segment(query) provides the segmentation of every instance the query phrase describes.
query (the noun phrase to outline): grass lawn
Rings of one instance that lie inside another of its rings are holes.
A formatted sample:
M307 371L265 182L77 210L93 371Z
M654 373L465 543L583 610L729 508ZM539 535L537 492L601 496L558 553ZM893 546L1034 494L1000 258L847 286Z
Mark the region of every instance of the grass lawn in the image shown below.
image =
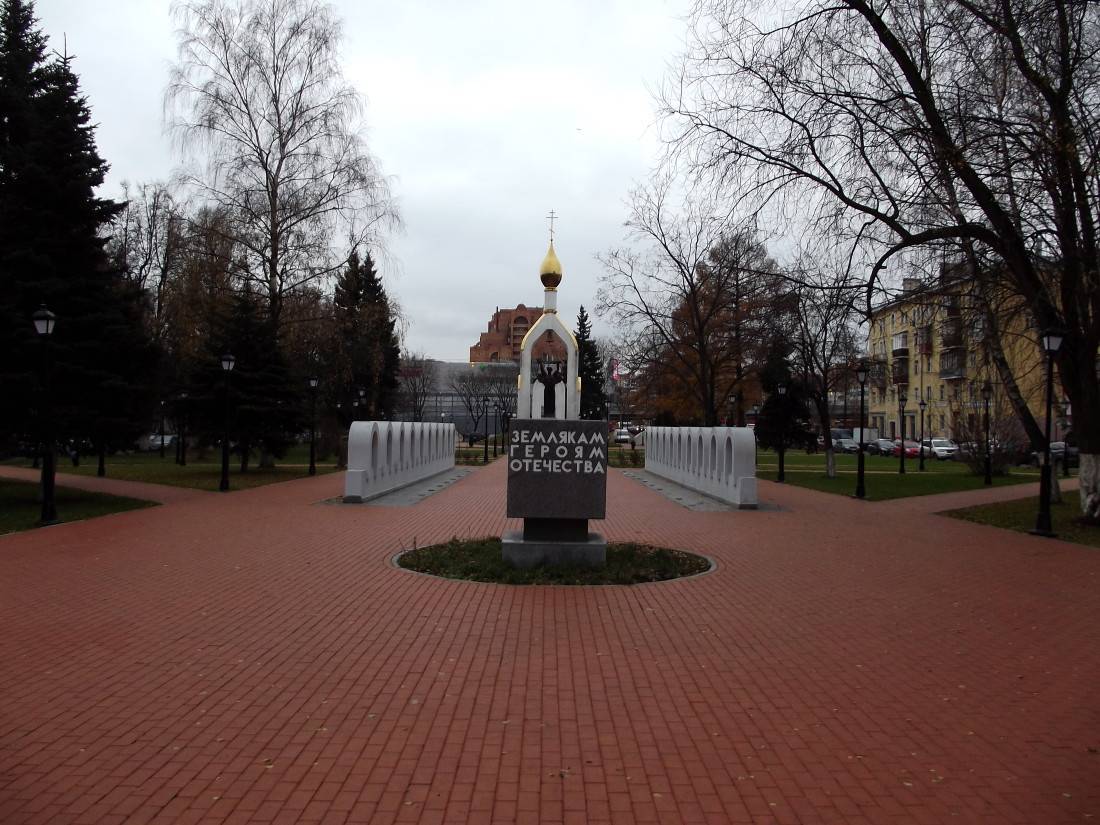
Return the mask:
M905 497L979 489L984 487L982 476L973 474L963 462L926 459L924 473L918 469L919 463L917 459L906 459L906 475L898 474L899 459L867 455L865 465L865 485L868 500L874 501ZM787 453L785 460L786 483L826 492L851 496L855 491L857 460L856 455L837 455L837 477L831 479L824 475L824 454ZM993 477L994 487L1038 481L1038 471L1030 468L1014 468L1010 475ZM773 451L761 450L758 455L758 478L775 481L778 469L778 457Z
M58 486L55 491L56 507L59 521L68 522L92 518L112 513L155 506L155 502L83 491ZM34 528L40 515L39 485L35 483L0 479L0 535Z
M106 463L107 478L163 484L212 491L217 491L220 479L220 454L213 449L200 456L193 450L189 452L187 465L181 467L174 462L174 451L168 450L163 460L156 451L108 456ZM243 475L239 471L239 461L230 460L230 490L251 488L308 476L308 445L293 447L274 469L260 469L253 463L249 471ZM64 456L58 456L57 472L95 476L98 462L94 456L83 456L79 466L75 467ZM335 462L331 460L325 463L317 462L317 473L321 474L336 471ZM4 462L22 466L31 466L30 460L21 459L16 462Z
M681 551L632 543L612 543L607 546L606 567L597 569L569 565L536 567L529 569L516 569L502 559L501 539L494 537L450 542L412 550L399 557L398 564L403 568L448 578L518 585L590 585L613 584L623 585L672 579L704 572L710 568L710 562L703 557Z
M1022 500L998 503L950 511L943 514L959 519L1023 532L1027 532L1035 527L1037 511L1037 500L1032 498ZM1081 515L1079 494L1075 491L1063 492L1063 503L1052 505L1052 519L1053 529L1060 539L1093 547L1100 548L1100 527L1083 525L1076 521Z
M484 460L485 450L483 444L479 444L474 446L457 446L455 454L455 464L461 466L481 466L485 464ZM488 446L488 455L490 464L494 461L493 448L491 440ZM501 457L503 454L498 443L497 457Z

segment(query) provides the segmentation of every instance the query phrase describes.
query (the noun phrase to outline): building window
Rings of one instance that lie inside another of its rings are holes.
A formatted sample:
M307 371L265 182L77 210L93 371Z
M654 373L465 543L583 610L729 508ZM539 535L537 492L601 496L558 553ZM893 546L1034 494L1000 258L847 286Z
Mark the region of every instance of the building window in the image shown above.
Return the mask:
M932 390L931 386L930 386L926 388L926 400L931 402L932 398Z
M939 420L939 426L941 431L945 430L945 415L940 413Z
M942 382L939 387L939 401L945 401L945 386Z

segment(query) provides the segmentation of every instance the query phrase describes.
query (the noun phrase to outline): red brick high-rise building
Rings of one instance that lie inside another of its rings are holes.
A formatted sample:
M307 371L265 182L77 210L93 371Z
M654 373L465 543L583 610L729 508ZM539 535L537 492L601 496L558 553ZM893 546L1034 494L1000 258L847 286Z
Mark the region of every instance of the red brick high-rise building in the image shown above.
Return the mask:
M543 307L528 307L521 303L513 309L496 309L485 332L481 333L478 343L470 347L470 363L508 362L518 362L520 358L520 346L525 335L538 318L543 315ZM556 338L552 338L548 341L536 343L533 354L536 359L547 355L555 359L564 358L564 348L558 343Z

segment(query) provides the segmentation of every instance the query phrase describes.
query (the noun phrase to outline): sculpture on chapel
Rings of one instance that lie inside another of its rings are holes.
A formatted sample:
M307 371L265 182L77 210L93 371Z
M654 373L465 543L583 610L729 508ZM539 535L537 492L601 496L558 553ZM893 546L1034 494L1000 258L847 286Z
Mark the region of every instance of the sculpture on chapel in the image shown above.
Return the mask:
M560 363L548 360L540 360L536 380L543 385L543 401L541 418L556 418L556 386L566 381L562 372Z

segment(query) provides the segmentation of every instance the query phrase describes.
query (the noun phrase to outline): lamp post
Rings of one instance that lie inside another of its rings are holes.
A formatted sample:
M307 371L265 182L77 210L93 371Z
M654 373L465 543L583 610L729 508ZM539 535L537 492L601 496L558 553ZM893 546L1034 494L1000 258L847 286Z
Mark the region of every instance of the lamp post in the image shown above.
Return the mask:
M490 398L487 396L483 398L483 405L485 425L484 426L484 439L483 446L484 452L483 461L484 465L488 463L488 448L489 408Z
M163 400L159 400L160 422L160 435L159 454L161 459L163 460L165 456L165 405Z
M984 459L984 483L987 487L992 485L992 472L991 449L990 426L990 403L993 391L991 382L987 380L982 387L981 393L983 401L984 413L985 456Z
M1052 530L1051 513L1051 489L1052 485L1051 462L1051 425L1052 413L1054 356L1059 350L1063 341L1063 333L1049 328L1043 334L1041 340L1042 348L1047 354L1046 418L1045 425L1045 442L1044 461L1041 469L1039 510L1033 534L1048 537L1057 536Z
M905 442L905 419L904 415L907 399L907 386L904 392L899 388L898 396L899 404L899 428L900 432L899 451L900 460L899 467L899 474L906 474L905 461L905 453L906 449Z
M755 428L758 421L760 406L759 404L754 404L751 410L751 413L753 417L754 452L754 467L758 465L758 449L759 451L758 441L755 432Z
M318 377L310 377L308 381L310 389L311 402L310 415L310 455L308 475L312 476L316 474L316 398L319 381Z
M1063 432L1062 436L1063 444L1063 475L1066 479L1071 477L1069 462L1069 445L1066 436L1069 430L1069 417L1068 413L1070 403L1068 399L1063 399L1061 403L1062 411L1062 422Z
M500 417L500 407L499 403L493 403L494 417L493 449L493 457L497 458L497 448L498 428Z
M920 418L920 432L919 455L919 471L925 471L924 433L924 420L927 403L923 397L919 400Z
M186 430L186 403L188 396L188 392L180 392L178 397L180 414L179 419L179 466L186 466L186 460L187 444L186 439L187 435Z
M228 353L221 356L221 366L224 376L224 413L221 464L221 476L218 490L224 492L229 490L229 443L230 421L230 377L235 365L235 357Z
M52 388L52 353L50 347L50 341L56 321L56 316L43 305L31 316L37 334L43 343L43 383L41 416L43 437L42 450L41 483L41 508L39 525L44 526L56 523L57 519L55 496L55 451L53 427Z
M780 434L778 452L778 465L777 482L781 483L785 482L785 435L784 428L786 424L786 404L785 402L787 387L785 383L781 382L777 384L777 392L780 398L781 415L780 418L783 426L780 427Z
M865 406L865 387L868 376L868 367L866 361L861 361L857 367L856 374L860 389L859 436L857 460L857 480L855 496L860 499L865 498L865 428L864 424Z

